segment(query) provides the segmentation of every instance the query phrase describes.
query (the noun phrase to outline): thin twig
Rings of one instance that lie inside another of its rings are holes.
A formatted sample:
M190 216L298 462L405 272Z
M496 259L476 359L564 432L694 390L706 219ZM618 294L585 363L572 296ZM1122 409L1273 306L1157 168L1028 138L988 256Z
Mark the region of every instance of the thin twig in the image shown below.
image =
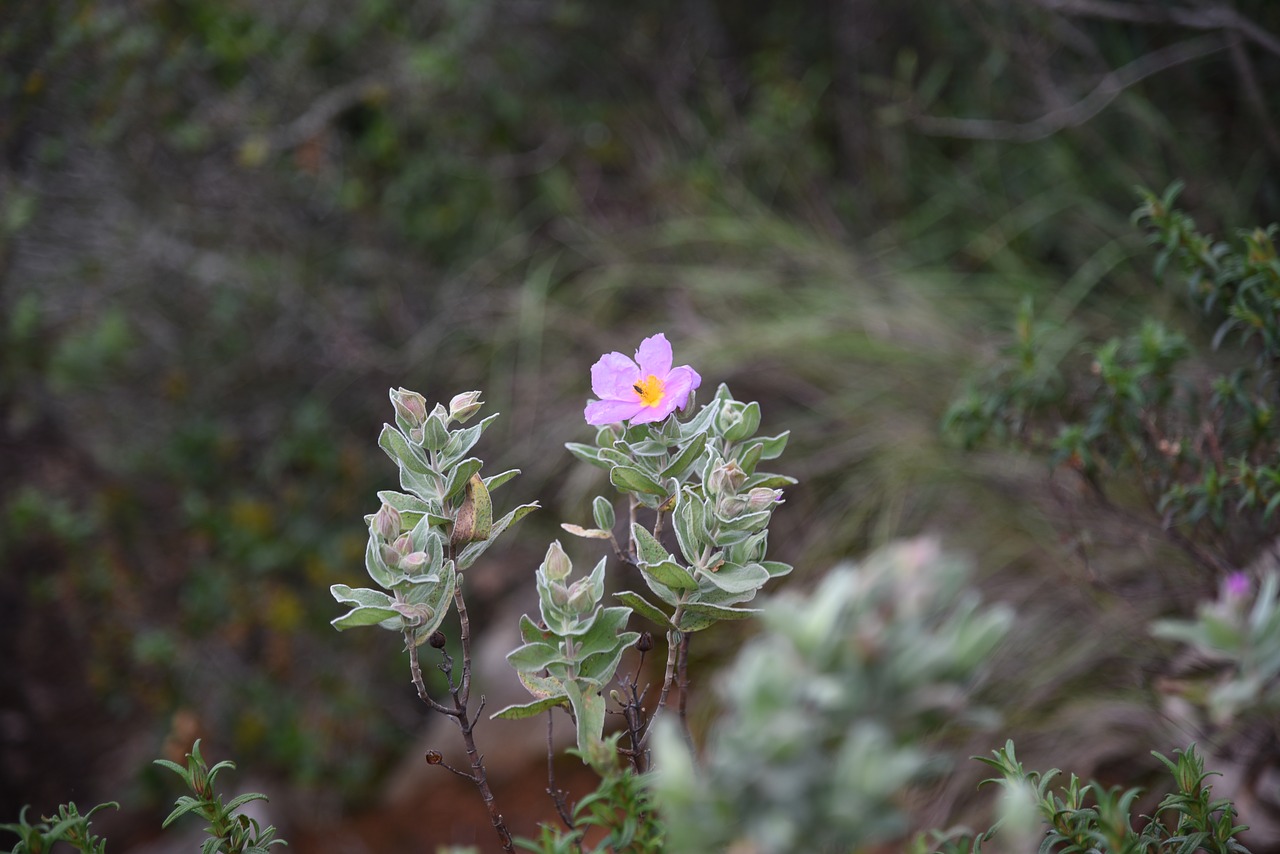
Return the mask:
M684 738L692 754L695 749L687 715L688 687L688 658L691 639L691 633L683 633L679 647L677 668L678 672L678 686L680 694L678 705L678 714Z
M1223 50L1228 46L1227 40L1215 34L1182 41L1147 54L1107 74L1087 96L1065 107L1053 110L1036 119L1024 122L917 115L911 116L910 121L914 128L927 135L971 139L1001 140L1024 143L1045 139L1066 128L1081 125L1092 119L1125 90L1150 76Z
M1169 6L1162 4L1138 4L1108 0L1035 0L1043 8L1069 15L1150 24L1171 24L1190 29L1211 30L1223 30L1237 33L1272 54L1280 56L1280 39L1227 4L1207 5L1200 8Z
M554 767L553 722L554 708L547 710L547 735L548 793L551 797L562 822L569 831L573 831L575 826L564 796L565 792L558 788L555 779Z

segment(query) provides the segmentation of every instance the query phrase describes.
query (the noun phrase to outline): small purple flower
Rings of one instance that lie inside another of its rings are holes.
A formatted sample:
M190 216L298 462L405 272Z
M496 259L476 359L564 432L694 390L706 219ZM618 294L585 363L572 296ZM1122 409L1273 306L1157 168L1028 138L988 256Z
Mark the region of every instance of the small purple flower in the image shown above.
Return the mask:
M636 352L634 360L617 351L603 355L591 368L592 390L599 399L588 402L584 413L587 423L598 426L627 421L637 424L661 421L677 409L686 405L691 392L700 386L701 376L687 365L672 368L672 350L664 334L660 333L643 340Z
M1231 600L1241 600L1251 592L1252 586L1247 573L1240 571L1236 571L1229 574L1223 584L1224 598Z

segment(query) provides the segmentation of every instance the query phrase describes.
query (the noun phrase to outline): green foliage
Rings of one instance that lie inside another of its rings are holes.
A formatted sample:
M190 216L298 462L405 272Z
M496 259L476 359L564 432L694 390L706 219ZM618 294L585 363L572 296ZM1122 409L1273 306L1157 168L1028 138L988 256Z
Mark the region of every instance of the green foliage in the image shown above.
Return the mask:
M537 698L533 703L509 706L491 717L508 719L528 717L567 703L576 722L578 753L593 766L601 771L614 765L615 746L603 739L606 705L602 690L610 683L626 649L634 645L641 635L624 630L632 613L629 607L602 607L606 558L602 558L588 576L569 583L572 565L558 542L553 542L535 576L542 619L538 625L524 615L519 622L523 644L507 655L507 660L516 669L524 686Z
M1268 229L1246 233L1235 247L1198 233L1191 218L1172 207L1180 187L1174 186L1160 199L1149 193L1134 219L1149 227L1151 242L1161 247L1155 263L1159 275L1173 262L1185 278L1197 309L1217 326L1212 343L1218 348L1234 331L1241 368L1201 379L1191 369L1192 349L1187 337L1148 317L1136 332L1083 348L1075 359L1065 358L1061 332L1035 320L1026 302L1016 322L1014 340L990 375L951 407L943 423L967 447L991 438L1012 439L1049 456L1053 464L1074 467L1100 493L1119 480L1132 479L1151 512L1188 541L1217 546L1225 555L1212 568L1248 559L1266 537L1280 503L1280 435L1273 416L1280 401L1274 370L1280 355L1280 269Z
M638 567L648 588L666 607L657 605L631 590L617 594L619 599L662 628L679 632L698 632L722 620L742 619L753 612L738 606L753 599L768 580L791 572L790 565L765 559L769 521L782 496L779 487L796 484L793 478L756 470L760 462L781 456L790 432L770 437L756 437L761 417L759 403L736 401L723 383L712 400L686 421L670 418L660 423L598 428L595 447L575 442L565 445L576 457L608 471L611 483L635 504L656 510L659 521L669 512L681 558L677 558L659 541L660 521L652 533L633 521L626 558ZM612 540L615 514L608 500L598 497L592 506L598 527L562 526L576 536Z
M201 848L202 854L266 854L273 845L288 845L284 840L275 838L276 829L272 826L261 828L257 820L237 811L245 804L257 800L266 800L266 796L259 793L244 793L224 804L214 785L218 773L224 769L235 769L235 764L225 760L209 767L201 755L197 738L185 767L167 760L155 760L155 764L173 771L181 777L192 794L179 796L173 810L164 821L162 826L167 827L177 819L191 812L209 822L205 830L208 835Z
M480 407L478 391L455 396L449 409L438 403L428 414L423 396L403 389L390 391L397 425L384 424L378 443L399 467L401 486L409 492L379 491L380 511L365 518L370 533L365 555L366 570L373 581L387 592L335 583L330 590L337 602L355 607L331 623L339 630L372 624L405 635L407 643L419 647L436 631L448 613L458 581L457 574L470 566L507 527L538 507L536 503L522 505L493 521L490 493L518 472L508 471L488 479L480 478L481 460L466 456L497 415L491 415L468 429L462 426Z
M1173 777L1175 788L1162 797L1152 817L1133 816L1134 804L1141 792L1137 789L1105 788L1096 782L1085 783L1073 774L1064 787L1050 788L1060 770L1026 772L1017 758L1012 740L990 757L974 757L998 771L999 776L983 781L1001 786L1006 796L1003 806L1004 818L992 828L977 835L964 832L934 833L916 840L913 851L940 854L980 854L983 843L995 837L1008 838L1009 850L1028 850L1038 843L1038 851L1066 854L1186 854L1200 850L1217 854L1247 854L1248 850L1233 837L1246 828L1235 823L1235 810L1228 800L1213 799L1203 764L1193 745L1185 751L1175 751L1173 760L1155 753ZM1142 827L1134 829L1136 819Z
M725 715L709 733L703 756L697 761L670 725L659 729L655 744L654 798L667 825L667 850L678 852L729 850L738 844L759 852L844 851L893 839L906 830L907 818L899 804L902 790L942 771L942 757L928 749L924 736L941 723L964 717L965 691L1005 632L1013 615L1000 606L983 607L966 586L965 566L939 554L931 543L917 540L878 552L860 564L833 568L810 595L783 593L764 607L765 632L751 641L721 678L719 692Z
M578 801L571 816L573 829L565 831L543 823L537 840L519 839L516 843L526 850L547 854L580 854L585 850L600 854L611 852L622 854L653 854L664 851L664 826L654 806L647 780L613 762L611 767L601 769L601 780L595 791ZM589 833L593 834L596 843L590 848L583 848L583 839ZM617 733L606 740L610 751L616 750Z
M97 805L81 816L73 801L59 806L57 816L43 817L41 822L33 825L26 820L27 805L22 808L17 822L0 825L0 829L19 836L19 842L4 854L47 854L58 843L64 843L86 854L105 854L105 840L90 833L90 817L100 810L108 807L119 809L119 803L111 802Z
M1280 579L1273 570L1263 574L1260 588L1250 606L1247 577L1242 573L1223 582L1217 599L1200 603L1195 620L1168 619L1155 622L1150 628L1154 636L1181 642L1203 662L1216 666L1203 668L1197 678L1187 680L1182 693L1207 710L1212 721L1219 726L1230 724L1243 717L1263 722L1271 731L1274 712L1280 708L1280 688L1275 678L1280 671Z

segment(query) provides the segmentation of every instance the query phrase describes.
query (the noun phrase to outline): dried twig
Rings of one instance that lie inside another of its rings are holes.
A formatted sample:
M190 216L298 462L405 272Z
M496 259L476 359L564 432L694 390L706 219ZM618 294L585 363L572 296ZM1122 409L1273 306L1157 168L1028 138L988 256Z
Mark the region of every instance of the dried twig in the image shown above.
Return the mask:
M1217 34L1186 40L1149 53L1106 75L1088 95L1069 106L1054 110L1032 121L1020 122L1002 120L972 119L917 115L911 117L910 122L917 130L928 135L962 138L1031 142L1044 139L1068 127L1078 126L1092 119L1125 90L1146 78L1181 64L1196 60L1225 49L1229 42Z

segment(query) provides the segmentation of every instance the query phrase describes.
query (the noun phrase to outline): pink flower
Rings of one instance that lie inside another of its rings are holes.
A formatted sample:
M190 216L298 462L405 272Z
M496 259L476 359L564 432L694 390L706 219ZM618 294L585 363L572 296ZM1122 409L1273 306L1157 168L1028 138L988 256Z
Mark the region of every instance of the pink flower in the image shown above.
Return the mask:
M701 376L688 365L672 367L672 350L664 334L660 333L643 340L635 353L635 361L616 351L604 355L591 367L592 392L601 399L588 402L584 413L587 423L597 426L627 421L637 424L660 421L687 404L690 393L700 385Z

